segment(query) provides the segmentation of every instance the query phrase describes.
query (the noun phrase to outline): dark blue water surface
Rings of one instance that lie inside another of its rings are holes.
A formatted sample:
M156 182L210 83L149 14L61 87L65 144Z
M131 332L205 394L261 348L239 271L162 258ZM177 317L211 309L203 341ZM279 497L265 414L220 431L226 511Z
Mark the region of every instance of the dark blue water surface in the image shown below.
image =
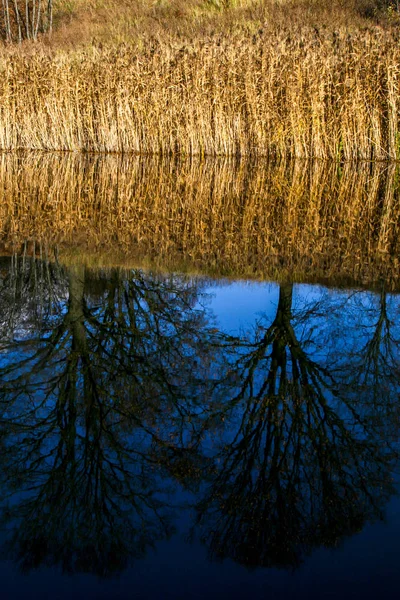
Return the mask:
M51 262L16 257L2 259L0 273L0 573L2 598L177 599L218 598L397 598L399 581L400 509L398 491L400 411L399 390L400 300L382 285L374 291L281 283L239 282L128 270L92 270L81 266L65 267Z

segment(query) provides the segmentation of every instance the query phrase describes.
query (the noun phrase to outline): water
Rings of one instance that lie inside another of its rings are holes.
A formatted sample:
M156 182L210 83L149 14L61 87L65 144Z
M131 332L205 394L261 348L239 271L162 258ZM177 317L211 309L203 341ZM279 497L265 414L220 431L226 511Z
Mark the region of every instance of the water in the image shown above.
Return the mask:
M140 157L100 155L26 153L0 155L0 188L3 192L0 207L0 250L24 252L22 247L26 241L29 253L36 242L41 241L43 258L54 242L58 246L60 260L72 263L84 253L93 264L124 265L152 264L164 270L197 272L241 278L277 279L290 278L316 283L323 278L331 284L344 285L354 281L363 285L373 285L382 278L393 288L399 289L400 221L400 188L399 165L382 163L339 164L320 162L285 162L280 164L242 159L198 160L194 158L161 159L154 157Z
M400 299L381 283L375 291L290 283L265 283L156 273L139 269L93 269L77 264L69 266L26 255L2 259L0 273L0 500L2 597L9 598L238 598L247 597L284 598L363 598L380 594L397 599L400 514L398 487Z

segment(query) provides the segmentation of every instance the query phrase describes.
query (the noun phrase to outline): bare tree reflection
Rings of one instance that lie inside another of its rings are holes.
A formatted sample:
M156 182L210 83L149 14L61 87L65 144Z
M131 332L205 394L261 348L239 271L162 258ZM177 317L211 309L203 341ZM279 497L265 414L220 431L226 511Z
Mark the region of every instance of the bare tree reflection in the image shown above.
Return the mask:
M0 332L0 511L2 523L9 533L7 549L25 570L45 564L73 571L93 572L104 576L121 571L132 557L142 556L146 549L172 533L175 507L171 499L178 484L195 494L197 519L192 531L199 531L213 558L229 557L245 565L294 567L316 546L335 546L346 536L360 530L366 521L380 517L387 499L394 492L391 475L396 456L398 414L398 336L385 293L370 308L357 293L306 301L302 311L295 305L293 284L281 284L275 317L258 322L252 335L230 336L218 330L209 311L202 305L206 295L203 280L119 270L95 271L79 266L68 267L17 257L2 276L0 295L3 308Z
M2 265L0 280L0 301L1 305L0 322L0 338L2 342L22 334L30 329L38 329L46 322L50 316L58 311L67 291L67 282L63 270L47 247L41 244L29 243L25 242L22 247L21 253L16 252L9 258L0 256L0 265Z
M346 325L346 347L337 350L337 364L335 368L339 374L343 393L359 404L361 396L363 409L368 411L375 427L380 427L382 435L389 439L396 438L400 423L400 414L396 400L398 396L400 376L400 337L398 327L398 317L395 298L389 295L382 284L379 293L370 294L360 291L351 294L348 299L346 312L349 316Z
M181 453L184 442L182 421L195 419L207 397L210 365L210 332L203 312L195 308L200 286L185 278L146 276L139 271L124 274L115 269L109 276L90 281L91 274L81 266L65 270L67 301L60 305L57 315L43 314L37 328L21 331L0 358L0 437L4 449L0 462L6 480L1 497L5 524L14 523L10 545L22 567L28 569L42 564L62 565L63 569L89 571L105 575L124 568L128 557L141 555L155 540L169 535L172 531L170 510L165 495L168 489L159 469L160 457L167 452ZM99 290L92 297L84 291L88 284Z
M235 366L238 382L236 392L226 404L226 429L222 436L207 490L201 502L197 504L197 523L213 557L221 558L228 557L250 566L294 567L314 548L320 546L335 546L343 537L360 530L367 519L379 518L383 506L393 491L391 471L395 454L390 444L380 435L372 414L351 397L339 394L338 372L329 367L331 358L328 345L331 332L318 326L318 313L327 321L328 315L315 305L309 306L306 313L294 315L292 309L293 285L281 285L276 316L268 328L259 327L254 340L243 347ZM300 340L296 332L301 321L305 325L306 335Z

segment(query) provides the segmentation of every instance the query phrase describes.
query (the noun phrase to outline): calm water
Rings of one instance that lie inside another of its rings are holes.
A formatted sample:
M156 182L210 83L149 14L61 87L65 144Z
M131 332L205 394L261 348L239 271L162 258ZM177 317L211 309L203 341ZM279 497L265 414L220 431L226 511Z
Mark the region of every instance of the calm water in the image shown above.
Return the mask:
M164 269L228 275L240 278L272 280L292 277L310 282L325 279L340 286L353 280L366 286L384 278L390 290L399 289L400 225L400 165L381 163L338 164L320 161L275 163L249 160L201 160L190 158L165 159L129 156L31 153L27 154L4 154L0 156L0 251L12 252L27 240L58 244L60 260L71 262L71 257L90 251L92 260L111 265L152 264Z
M0 259L0 455L1 593L3 598L243 598L333 598L398 597L400 521L398 487L400 408L399 398L400 298L381 285L377 290L335 289L319 286L219 280L123 269L95 270L80 266L67 267L26 256Z

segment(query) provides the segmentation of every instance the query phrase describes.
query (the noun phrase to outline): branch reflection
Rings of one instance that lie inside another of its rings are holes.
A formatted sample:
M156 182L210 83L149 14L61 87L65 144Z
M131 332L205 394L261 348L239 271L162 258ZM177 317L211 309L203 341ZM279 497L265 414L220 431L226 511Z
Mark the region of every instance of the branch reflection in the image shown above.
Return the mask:
M184 509L179 490L190 491L196 516L192 529L208 547L212 558L230 558L248 566L296 567L315 547L338 545L343 538L360 530L366 522L381 517L388 499L394 492L393 471L397 459L399 370L398 300L382 291L379 296L360 292L314 293L311 298L289 283L281 285L274 317L257 321L252 334L233 336L221 331L209 305L208 281L176 275L147 274L140 270L92 270L82 266L62 267L37 247L30 258L25 246L22 256L2 260L0 295L2 310L0 321L0 519L7 534L3 550L26 570L44 565L108 576L122 571L131 559L143 556L147 549L174 533L178 510Z
M229 557L245 565L291 567L298 565L312 549L320 546L335 547L343 538L360 530L366 521L379 518L389 497L393 493L392 472L396 456L393 438L381 434L398 422L398 361L389 362L385 357L398 351L400 338L384 336L382 344L376 341L377 332L367 343L357 320L358 337L351 348L344 345L349 334L343 327L347 317L351 317L345 309L349 301L345 294L341 301L330 298L308 303L302 311L292 312L293 284L280 286L279 299L275 317L269 325L259 323L253 339L241 344L241 350L234 366L238 382L235 393L225 405L225 427L220 433L220 441L214 459L214 468L205 494L197 506L197 524L201 527L203 541L209 546L211 556L219 559ZM376 379L380 379L379 396L386 407L385 420L378 418L375 406L365 392L379 392ZM374 382L369 382L371 343L374 351ZM383 332L382 310L377 322L377 330ZM395 387L387 388L389 377ZM360 377L365 383L364 389L359 386Z
M30 303L15 303L15 289L23 287L43 265L28 260L17 273L12 268L2 288L2 301L13 305L13 328L9 326L2 340L3 352L0 358L0 437L3 449L0 466L4 476L0 499L3 507L3 520L13 530L9 546L24 570L45 563L70 571L87 571L107 575L125 568L128 556L139 556L158 539L169 536L173 530L169 503L166 499L168 484L160 475L160 457L169 451L177 455L183 444L190 445L189 423L199 412L208 395L212 328L207 325L205 312L195 307L201 293L201 283L182 278L145 275L140 271L93 274L82 266L60 270L56 283L63 299L52 312L41 309L39 321L31 317L44 298L30 288Z

